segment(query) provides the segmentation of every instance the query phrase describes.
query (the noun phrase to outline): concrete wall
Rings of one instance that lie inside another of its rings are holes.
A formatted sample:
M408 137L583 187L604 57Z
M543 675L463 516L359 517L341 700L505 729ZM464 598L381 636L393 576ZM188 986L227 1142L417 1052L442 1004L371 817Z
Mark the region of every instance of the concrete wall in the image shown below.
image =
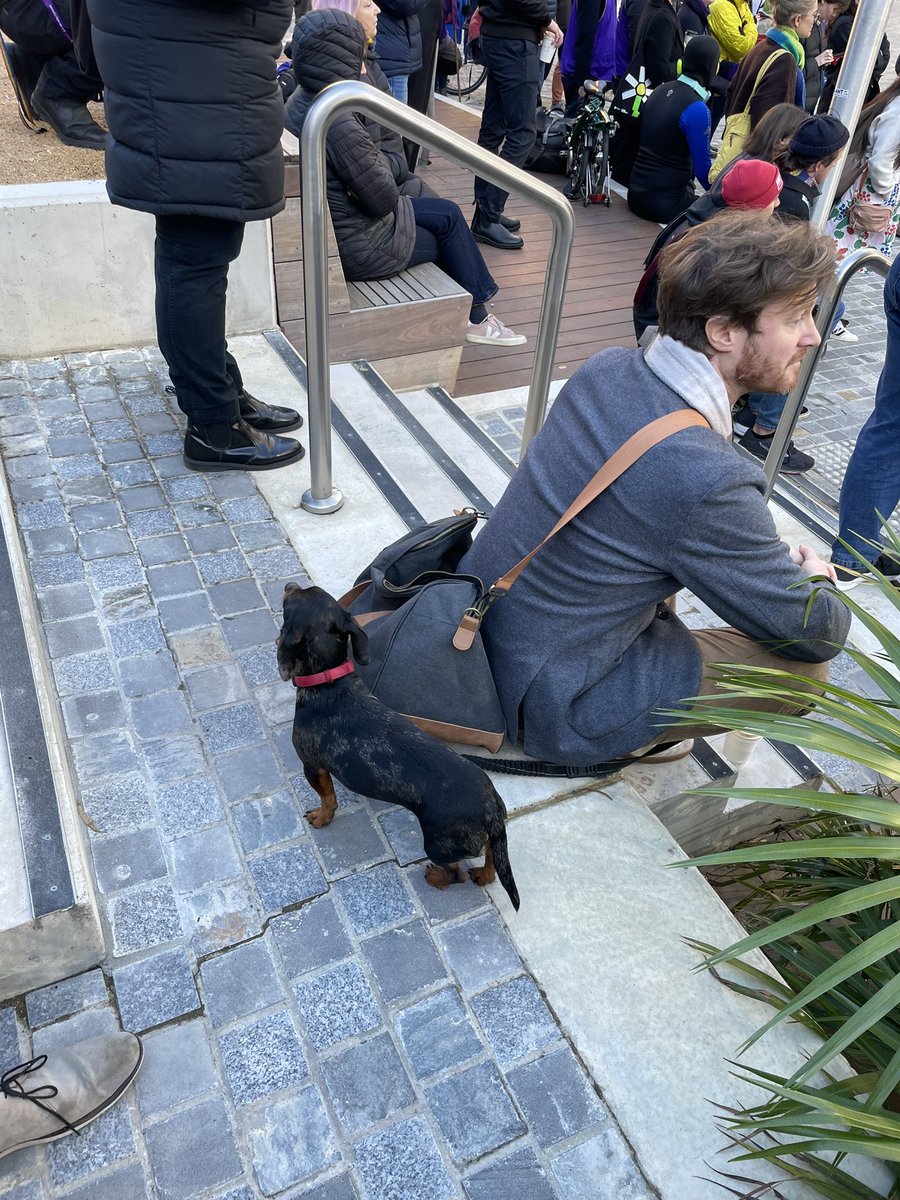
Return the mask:
M0 187L0 358L35 358L68 351L147 344L155 341L153 258L154 217L110 205L103 180ZM275 325L275 298L269 221L248 223L241 256L229 272L228 333L257 332Z

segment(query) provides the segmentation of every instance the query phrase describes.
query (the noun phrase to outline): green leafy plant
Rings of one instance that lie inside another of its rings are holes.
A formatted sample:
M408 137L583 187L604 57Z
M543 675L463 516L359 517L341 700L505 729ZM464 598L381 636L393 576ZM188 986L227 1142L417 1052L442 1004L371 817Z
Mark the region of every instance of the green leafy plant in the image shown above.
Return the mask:
M697 794L770 803L806 811L774 841L703 856L675 865L716 869L715 884L741 885L747 936L724 949L691 942L705 957L697 968L716 971L723 963L739 968L739 976L722 982L773 1007L775 1013L736 1052L741 1054L781 1021L798 1020L820 1035L823 1045L788 1079L736 1064L735 1074L767 1091L769 1097L755 1109L725 1112L721 1123L732 1135L736 1162L766 1159L823 1196L837 1200L872 1200L883 1195L841 1169L847 1153L880 1160L894 1177L890 1200L900 1200L900 812L891 787L900 782L900 638L845 593L841 598L879 648L870 654L850 646L846 650L881 695L873 698L832 683L824 684L811 715L794 717L710 704L705 708L714 723L842 757L874 769L887 782L868 794L828 793L808 790L708 787ZM724 666L721 681L723 698L764 698L807 706L810 695L800 675L763 668ZM761 1184L736 1174L720 1185L736 1196L779 1196L777 1184ZM763 950L779 970L779 979L742 961L751 950ZM900 593L876 570L875 583L899 614ZM842 1054L856 1073L846 1080L827 1073ZM751 1191L732 1188L752 1182Z

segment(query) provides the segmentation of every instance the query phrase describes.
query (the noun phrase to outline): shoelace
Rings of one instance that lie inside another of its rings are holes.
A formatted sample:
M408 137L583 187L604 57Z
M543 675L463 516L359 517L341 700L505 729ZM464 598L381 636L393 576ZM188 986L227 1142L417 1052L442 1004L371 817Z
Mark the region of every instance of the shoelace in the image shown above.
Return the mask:
M21 1064L5 1072L0 1078L0 1092L9 1098L27 1100L37 1105L40 1109L56 1119L70 1132L79 1135L79 1130L48 1104L43 1101L54 1099L58 1094L58 1089L49 1083L29 1091L25 1090L22 1081L31 1072L42 1069L47 1061L47 1055L42 1055L37 1058Z

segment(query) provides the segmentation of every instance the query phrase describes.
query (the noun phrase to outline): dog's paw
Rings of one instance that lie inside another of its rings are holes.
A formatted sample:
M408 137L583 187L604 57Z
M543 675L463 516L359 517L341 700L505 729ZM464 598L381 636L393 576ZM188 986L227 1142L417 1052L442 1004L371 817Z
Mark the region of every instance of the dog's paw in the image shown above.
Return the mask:
M330 813L321 806L316 808L305 813L306 818L314 828L320 829L328 825L333 820L333 813Z
M443 890L454 883L465 881L465 873L459 868L458 864L450 864L449 870L431 863L425 873L425 880L429 885Z
M496 873L492 865L491 867L485 866L470 869L469 876L473 882L480 886L485 886L495 881L496 877Z

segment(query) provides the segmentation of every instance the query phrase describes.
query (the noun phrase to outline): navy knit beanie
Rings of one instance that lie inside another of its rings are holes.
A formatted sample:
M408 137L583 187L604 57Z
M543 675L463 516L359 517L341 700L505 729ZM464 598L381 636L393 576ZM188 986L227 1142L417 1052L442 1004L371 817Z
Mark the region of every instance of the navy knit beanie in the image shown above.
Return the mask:
M838 153L848 141L850 136L849 131L837 117L830 114L809 117L799 125L789 144L789 150L792 155L816 161L829 158Z

